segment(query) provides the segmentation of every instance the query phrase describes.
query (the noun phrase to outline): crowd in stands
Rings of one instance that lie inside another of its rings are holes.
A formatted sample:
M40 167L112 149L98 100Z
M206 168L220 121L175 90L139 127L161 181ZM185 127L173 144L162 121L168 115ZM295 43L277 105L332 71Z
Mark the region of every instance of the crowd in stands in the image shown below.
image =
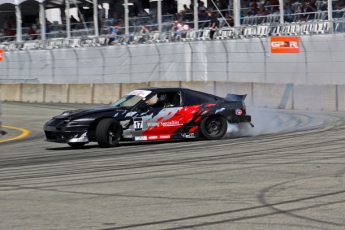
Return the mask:
M215 0L216 6L210 5L207 9L204 2L200 1L198 9L198 14L199 28L194 28L194 8L193 4L183 6L183 11L177 12L176 4L162 5L162 32L170 31L176 38L178 36L182 38L186 38L186 31L193 29L202 29L211 27L211 39L216 28L220 28L224 26L234 26L233 13L229 8L227 0ZM327 1L306 0L301 3L288 0L284 4L284 22L301 22L315 19L316 12L325 12L324 17L319 19L327 20ZM271 15L279 15L279 0L266 0L259 2L252 0L246 5L241 5L241 25L261 24L269 21L264 21ZM138 7L134 2L130 12L129 29L130 33L136 33L141 35L141 42L145 42L149 33L158 32L158 22L156 9L152 9L148 12ZM99 35L109 38L109 45L115 44L116 36L125 34L125 22L123 13L117 10L110 4L107 19L105 10L101 4L98 11L99 21ZM71 27L72 31L86 31L86 35L94 34L87 32L94 30L93 19L93 6L88 8L78 7L78 20L72 16L70 17ZM15 40L16 23L14 17L6 18L2 30L0 30L0 41L11 41ZM61 37L66 35L66 17L62 14L62 25L54 25L46 19L46 33L47 37ZM37 23L27 28L23 28L23 40L33 40L40 39L41 30L37 15ZM344 18L345 14L345 0L340 0L336 2L333 0L333 18ZM276 17L275 22L279 23L279 17ZM256 20L247 20L248 18L254 19Z

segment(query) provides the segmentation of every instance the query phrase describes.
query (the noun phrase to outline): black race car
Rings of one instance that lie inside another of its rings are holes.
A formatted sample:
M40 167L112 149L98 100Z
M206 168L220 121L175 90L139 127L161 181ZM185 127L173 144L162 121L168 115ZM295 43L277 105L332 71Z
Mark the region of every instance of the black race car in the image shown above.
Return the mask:
M230 123L249 122L253 128L251 122L251 116L246 114L246 107L244 101L246 95L239 95L229 94L224 98L202 92L184 88L141 88L131 92L112 104L105 106L100 106L63 112L61 115L54 117L44 125L45 140L49 142L66 143L72 147L79 148L90 142L98 142L99 146L104 147L116 147L120 141L146 141L180 139L195 139L201 137L212 140L220 139L224 137L227 131L228 122Z

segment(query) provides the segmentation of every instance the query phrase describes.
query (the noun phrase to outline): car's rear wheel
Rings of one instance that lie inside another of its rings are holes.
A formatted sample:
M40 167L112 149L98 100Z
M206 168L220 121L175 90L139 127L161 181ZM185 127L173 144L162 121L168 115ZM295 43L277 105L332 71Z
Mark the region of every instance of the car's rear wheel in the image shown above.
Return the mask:
M83 148L85 144L86 143L68 143L69 146L76 149Z
M121 136L121 127L118 121L115 120L110 118L106 118L106 119L101 120L98 124L96 128L96 139L100 147L106 148L111 147L113 147L117 146L120 140Z
M200 127L201 134L207 139L212 140L217 140L222 139L225 135L227 131L227 120L222 116L210 116L202 121Z

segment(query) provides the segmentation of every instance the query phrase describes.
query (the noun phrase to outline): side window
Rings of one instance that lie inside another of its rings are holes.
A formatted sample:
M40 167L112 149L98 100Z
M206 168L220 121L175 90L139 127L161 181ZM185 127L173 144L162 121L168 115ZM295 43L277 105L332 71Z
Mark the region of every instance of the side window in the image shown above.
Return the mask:
M157 94L153 96L148 100L145 102L150 105L154 105L157 101L158 99L158 95Z
M165 92L159 93L153 96L146 101L147 104L151 105L152 108L165 108L178 107L182 106L181 95L180 97L181 93L178 91L176 92Z

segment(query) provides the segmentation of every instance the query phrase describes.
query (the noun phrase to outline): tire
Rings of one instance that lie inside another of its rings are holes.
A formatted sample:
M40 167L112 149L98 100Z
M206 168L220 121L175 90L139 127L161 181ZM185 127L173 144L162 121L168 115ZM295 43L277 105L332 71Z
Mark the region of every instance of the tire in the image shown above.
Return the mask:
M200 130L203 137L210 140L217 140L222 139L225 135L227 131L227 120L222 116L210 116L202 121L200 126Z
M68 143L69 146L75 149L79 149L84 147L85 143Z
M106 148L113 147L117 146L120 140L121 136L121 127L118 121L115 120L110 118L106 118L106 119L101 120L98 124L96 128L96 139L100 147Z

